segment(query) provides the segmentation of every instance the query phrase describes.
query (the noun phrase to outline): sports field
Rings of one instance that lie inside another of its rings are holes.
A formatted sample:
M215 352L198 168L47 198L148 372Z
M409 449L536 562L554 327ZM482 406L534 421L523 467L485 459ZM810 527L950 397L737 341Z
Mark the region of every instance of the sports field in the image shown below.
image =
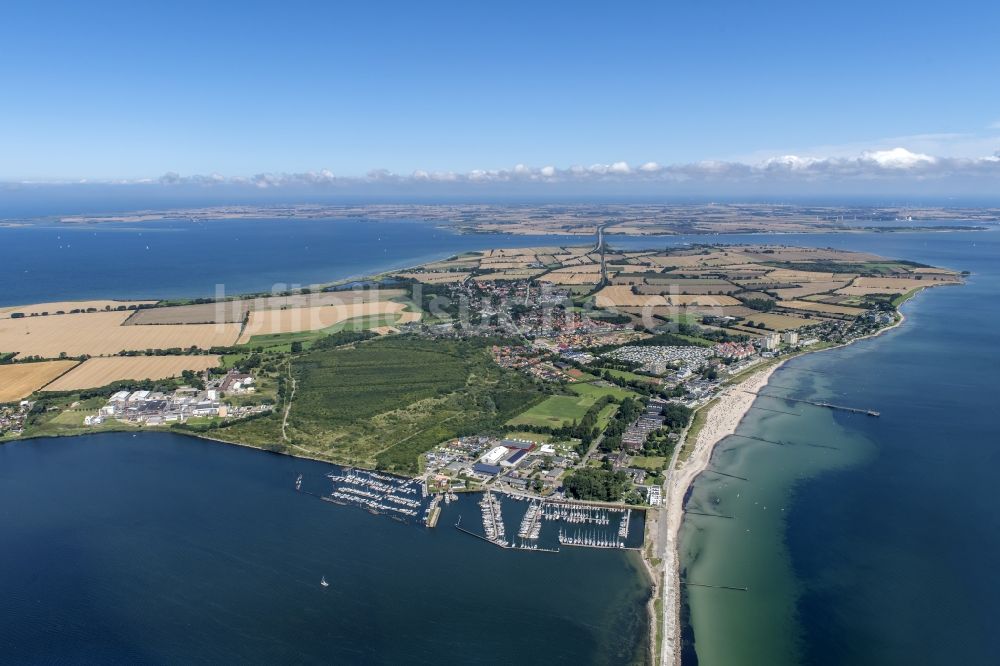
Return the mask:
M131 379L136 380L149 379L156 380L180 376L185 369L200 372L219 365L220 357L215 355L186 355L182 356L144 356L91 358L45 387L49 391L66 391L105 386L119 380Z
M0 365L0 403L16 401L28 396L77 364L75 360L59 360L33 363L21 363Z

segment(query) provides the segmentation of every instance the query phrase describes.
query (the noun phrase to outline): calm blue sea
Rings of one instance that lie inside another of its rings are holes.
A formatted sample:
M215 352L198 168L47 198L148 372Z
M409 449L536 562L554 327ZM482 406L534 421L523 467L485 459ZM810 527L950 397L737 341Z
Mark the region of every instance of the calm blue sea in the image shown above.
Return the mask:
M0 446L0 649L3 663L284 663L329 664L549 663L574 664L642 663L648 638L645 604L650 592L637 554L611 550L565 549L557 554L501 550L451 527L462 515L470 528L480 521L475 496L447 506L437 529L407 525L354 508L332 504L293 489L297 474L304 475L304 490L329 494L331 466L167 433L119 434L24 441ZM526 505L504 501L507 522L517 529L513 511Z
M576 236L515 236L503 234L462 235L423 221L361 222L349 220L295 219L194 220L152 221L136 225L111 223L76 225L58 224L0 228L0 306L72 299L103 298L166 298L214 296L218 284L228 294L282 290L291 285L309 285L407 267L467 251L501 247L580 244L591 243L592 238Z
M464 510L476 517L478 507L452 507L436 531L410 527L293 493L290 485L300 471L315 483L327 466L163 434L29 441L0 447L0 644L8 661L203 661L397 663L450 660L481 662L623 663L643 653L646 588L634 559L620 553L573 551L555 555L503 553L447 526ZM735 436L720 444L712 466L750 481L705 474L697 482L689 501L736 519L689 518L684 525L682 558L689 581L749 587L748 593L688 587L687 663L718 664L966 664L997 663L1000 643L990 621L1000 615L1000 527L993 490L1000 475L995 383L1000 369L1000 235L993 232L781 235L774 242L862 250L974 272L965 286L931 289L904 305L906 324L878 338L792 361L780 370L737 432L782 442L781 446ZM261 220L119 226L0 229L0 304L72 298L210 295L219 282L229 291L268 290L276 282L305 284L355 275L489 246L556 244L586 239L458 236L417 221L371 224ZM620 247L658 247L689 242L761 242L761 235L609 240ZM881 418L846 415L782 400L782 394L880 409ZM324 592L316 583L322 574L333 584Z

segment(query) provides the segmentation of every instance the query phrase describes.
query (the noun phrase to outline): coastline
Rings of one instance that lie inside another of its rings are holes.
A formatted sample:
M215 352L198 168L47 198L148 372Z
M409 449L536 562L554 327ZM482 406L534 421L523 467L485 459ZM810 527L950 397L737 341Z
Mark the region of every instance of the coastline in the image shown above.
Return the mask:
M758 396L754 394L767 385L773 373L788 361L801 356L842 348L863 340L876 338L902 325L906 319L902 307L920 293L937 285L928 285L917 290L897 307L898 320L872 333L834 346L792 354L765 368L760 369L741 381L726 388L715 401L704 406L708 408L704 427L697 433L689 458L679 465L675 461L665 484L663 518L663 524L659 524L666 546L663 552L663 608L663 636L652 640L654 646L661 644L659 663L663 666L681 666L681 631L680 548L679 537L684 515L684 504L691 486L700 474L708 468L716 445L724 438L734 433ZM651 627L657 626L659 618L651 618ZM654 565L645 557L648 570ZM682 447L687 444L685 431Z
M697 477L708 468L716 445L724 438L734 433L757 397L755 393L767 384L772 374L789 359L783 359L773 365L755 372L742 381L726 388L708 409L705 424L697 434L689 456L680 467L672 469L665 493L664 523L661 527L665 533L666 549L664 553L663 606L664 617L661 656L661 664L680 665L681 654L679 535L683 521L684 503L689 489Z

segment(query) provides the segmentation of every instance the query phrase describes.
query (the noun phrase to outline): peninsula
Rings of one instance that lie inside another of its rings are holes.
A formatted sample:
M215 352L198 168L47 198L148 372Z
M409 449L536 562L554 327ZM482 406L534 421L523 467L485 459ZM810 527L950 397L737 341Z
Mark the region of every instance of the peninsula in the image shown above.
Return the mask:
M45 303L0 309L0 440L114 430L156 428L414 478L427 494L442 499L463 491L482 491L485 539L508 548L493 491L529 500L519 547L534 548L544 520L565 521L559 544L641 549L656 591L651 600L651 655L667 664L679 658L677 541L686 490L710 460L714 445L734 429L778 364L793 355L838 346L899 323L898 305L923 288L962 283L956 271L863 253L767 244L703 244L663 250L616 250L601 226L596 241L584 245L483 250L345 283L282 292L190 301L102 301ZM375 476L343 474L336 478L369 490L338 489L331 500L356 500L390 482ZM629 507L646 510L644 543L629 541ZM574 521L608 526L613 516L621 538L573 528ZM395 510L416 514L418 503L402 496ZM428 523L437 521L437 503L428 508Z

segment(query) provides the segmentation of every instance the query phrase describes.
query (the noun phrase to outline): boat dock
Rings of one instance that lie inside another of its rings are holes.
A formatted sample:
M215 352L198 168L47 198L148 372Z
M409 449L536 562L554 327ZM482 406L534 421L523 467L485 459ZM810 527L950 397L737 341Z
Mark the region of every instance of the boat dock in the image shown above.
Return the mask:
M417 495L420 488L411 480L371 471L346 468L340 473L332 472L326 475L334 485L333 490L325 500L344 505L355 505L374 514L386 514L395 519L417 518L424 503Z
M532 545L524 545L516 546L510 545L505 541L502 542L490 539L469 530L461 526L462 517L460 514L458 520L454 526L459 531L474 537L497 547L507 550L524 550L551 553L556 553L561 552L557 549L543 548L536 544Z

